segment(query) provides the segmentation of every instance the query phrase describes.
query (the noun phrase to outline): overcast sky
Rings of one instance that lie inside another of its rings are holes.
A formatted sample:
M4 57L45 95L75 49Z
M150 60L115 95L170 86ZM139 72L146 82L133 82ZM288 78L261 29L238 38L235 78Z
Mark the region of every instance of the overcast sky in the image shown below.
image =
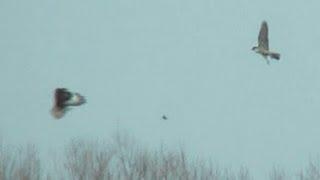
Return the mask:
M248 167L256 177L266 176L273 165L279 165L293 171L305 166L310 157L317 156L320 151L320 80L320 53L319 49L320 35L319 10L320 2L316 0L301 1L283 0L256 1L246 0L97 0L88 1L70 0L31 0L27 1L9 0L0 0L0 95L0 133L4 141L13 144L33 143L40 147L57 149L74 137L109 138L118 127L129 132L140 142L152 146L157 146L162 143L172 146L184 145L190 154L205 156L210 156L213 160L234 168L244 165ZM50 114L53 92L56 87L65 87L82 94L87 97L87 104L72 110L61 120L55 120ZM267 65L264 58L250 50L256 44L260 25L263 20L268 21L270 49L281 53L281 60ZM167 115L168 121L160 120L163 114Z

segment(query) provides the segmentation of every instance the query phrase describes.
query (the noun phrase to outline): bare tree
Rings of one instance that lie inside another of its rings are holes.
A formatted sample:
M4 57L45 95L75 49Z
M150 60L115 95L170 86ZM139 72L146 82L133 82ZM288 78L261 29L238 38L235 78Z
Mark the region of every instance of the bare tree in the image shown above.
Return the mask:
M111 179L112 173L109 168L110 162L114 154L114 152L112 148L104 144L102 145L96 142L95 143L87 142L83 140L74 139L67 147L66 154L66 159L65 166L69 175L69 178L74 179L81 180L85 180L89 179L96 180Z
M141 148L135 141L135 140L126 134L116 133L108 144L101 147L98 143L92 143L88 141L77 140L73 140L69 145L66 152L66 161L65 166L68 172L68 178L80 180L92 179L96 180L105 179L130 180L198 180L251 180L248 169L244 168L241 168L238 175L229 169L225 169L223 170L218 167L213 167L210 161L199 160L195 161L190 159L184 150L184 148L180 148L179 151L173 151L167 150L161 147L159 151L151 151L145 148Z
M315 159L317 160L310 160L308 165L306 169L305 170L300 172L298 175L299 180L319 180L320 178L320 163L319 159Z
M0 179L3 180L17 179L18 180L38 180L42 178L42 171L40 163L40 159L37 151L34 145L28 145L25 147L19 147L17 148L8 146L4 147L4 145L0 143Z
M249 172L248 168L244 167L245 166L242 166L239 171L238 176L238 180L251 180L252 178Z
M276 167L274 166L271 171L269 175L270 180L285 180L286 178L286 176L285 171L278 167Z

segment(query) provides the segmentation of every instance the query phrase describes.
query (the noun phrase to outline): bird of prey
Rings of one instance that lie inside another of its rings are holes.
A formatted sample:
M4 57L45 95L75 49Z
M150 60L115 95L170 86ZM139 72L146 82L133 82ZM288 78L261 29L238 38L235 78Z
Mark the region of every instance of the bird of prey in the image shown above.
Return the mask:
M280 58L280 54L275 52L269 51L269 47L268 32L268 26L266 21L263 21L261 25L259 34L258 39L258 46L253 47L252 50L253 50L257 53L261 54L266 60L269 65L269 63L268 56L272 58L273 59L279 60Z
M70 109L69 106L79 106L85 103L86 101L84 97L78 93L76 93L68 91L68 89L64 88L56 88L54 94L54 105L51 111L51 115L52 114L54 118L59 119L63 117L66 112Z

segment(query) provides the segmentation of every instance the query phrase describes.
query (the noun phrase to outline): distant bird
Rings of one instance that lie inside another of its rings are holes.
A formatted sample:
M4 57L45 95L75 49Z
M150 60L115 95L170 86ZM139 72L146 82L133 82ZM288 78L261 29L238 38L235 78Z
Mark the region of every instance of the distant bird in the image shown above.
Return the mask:
M268 55L269 56L273 59L279 60L280 58L280 54L278 53L269 51L269 47L268 32L268 26L266 21L263 21L261 25L259 34L258 39L258 46L253 47L252 50L253 50L257 53L261 54L266 60L269 65Z
M163 115L162 118L163 120L167 120L168 119L167 116Z
M63 117L66 112L70 109L69 106L79 106L85 103L86 103L86 101L84 97L78 93L71 92L69 91L65 88L56 88L54 94L54 103L51 113L56 119L59 119Z

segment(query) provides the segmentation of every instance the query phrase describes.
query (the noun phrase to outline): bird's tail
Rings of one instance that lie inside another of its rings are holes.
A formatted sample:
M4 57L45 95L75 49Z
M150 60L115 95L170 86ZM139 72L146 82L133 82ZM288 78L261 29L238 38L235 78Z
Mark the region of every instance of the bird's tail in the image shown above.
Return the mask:
M270 57L273 59L280 60L280 55L281 54L277 53L272 52L271 54L270 52Z

